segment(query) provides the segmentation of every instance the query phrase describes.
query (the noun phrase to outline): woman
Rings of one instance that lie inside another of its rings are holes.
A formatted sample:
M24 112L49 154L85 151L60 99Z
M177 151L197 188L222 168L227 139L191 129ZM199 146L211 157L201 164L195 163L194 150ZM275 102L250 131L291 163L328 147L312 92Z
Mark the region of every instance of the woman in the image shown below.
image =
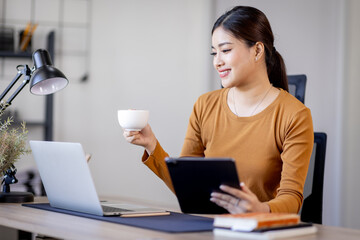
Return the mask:
M313 145L313 131L311 114L309 109L287 92L288 88L285 67L282 56L275 50L273 33L266 17L261 11L252 7L238 6L227 12L216 21L212 30L212 46L213 64L219 75L224 88L201 95L195 104L190 118L181 156L228 157L235 159L238 173L242 181L240 190L226 186L220 186L225 193L212 193L210 200L232 213L249 212L288 212L297 213L300 209L303 198L302 193ZM162 148L152 131L148 124L141 132L124 132L124 136L128 142L142 146L146 149L142 161L173 190L169 174L164 160L168 155Z

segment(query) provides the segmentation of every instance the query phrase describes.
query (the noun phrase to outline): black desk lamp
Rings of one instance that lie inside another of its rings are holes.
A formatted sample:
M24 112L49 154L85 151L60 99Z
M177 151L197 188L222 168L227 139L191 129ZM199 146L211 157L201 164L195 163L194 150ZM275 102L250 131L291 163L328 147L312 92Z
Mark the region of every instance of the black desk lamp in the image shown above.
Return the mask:
M66 87L68 83L68 80L62 72L52 66L52 62L49 53L43 49L38 49L33 54L32 60L33 59L34 66L31 70L27 65L18 65L17 67L18 73L12 81L0 96L0 114L4 112L7 107L10 106L12 101L30 81L30 92L36 95L45 95L52 94ZM1 193L0 194L0 202L31 202L34 198L33 194L28 192L10 192L10 188L9 184L16 183L17 179L15 178L16 168L12 165L9 169L4 172L4 178L2 182L4 185ZM2 101L5 96L24 74L24 79L22 83L10 97L6 102Z

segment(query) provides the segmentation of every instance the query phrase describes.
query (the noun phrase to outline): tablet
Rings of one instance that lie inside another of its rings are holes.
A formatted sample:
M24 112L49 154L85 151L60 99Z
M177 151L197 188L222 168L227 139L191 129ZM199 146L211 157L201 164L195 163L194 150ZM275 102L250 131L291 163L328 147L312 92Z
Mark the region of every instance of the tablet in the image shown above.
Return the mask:
M221 158L186 157L182 158L167 158L165 159L175 191L182 213L211 214L229 213L227 210L210 201L210 194L215 191L221 192L219 185L223 184L238 188L240 189L239 182L239 178L236 170L235 161L230 158Z

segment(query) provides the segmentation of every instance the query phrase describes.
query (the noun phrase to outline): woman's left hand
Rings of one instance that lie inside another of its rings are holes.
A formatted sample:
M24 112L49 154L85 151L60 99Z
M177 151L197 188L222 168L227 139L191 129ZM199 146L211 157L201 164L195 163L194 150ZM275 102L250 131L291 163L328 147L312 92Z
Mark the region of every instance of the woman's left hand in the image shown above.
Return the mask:
M211 193L210 201L211 201L224 208L229 211L230 214L249 212L270 212L270 208L268 204L260 202L255 194L242 182L240 185L241 189L242 190L221 184L220 188L224 193L215 192Z

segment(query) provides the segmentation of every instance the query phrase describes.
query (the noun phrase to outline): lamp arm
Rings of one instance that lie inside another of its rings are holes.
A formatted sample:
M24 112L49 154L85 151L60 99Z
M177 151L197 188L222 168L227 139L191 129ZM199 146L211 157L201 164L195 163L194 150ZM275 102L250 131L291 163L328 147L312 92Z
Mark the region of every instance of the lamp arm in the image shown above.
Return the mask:
M19 71L15 77L12 81L3 92L0 96L0 101L2 100L9 91L14 85L23 74L21 74L23 73Z
M11 105L12 100L14 99L30 80L32 72L28 65L19 65L17 66L18 72L17 74L12 81L3 92L0 96L0 114L3 113L8 106ZM11 96L6 102L7 103L3 103L2 101L5 96L17 82L21 77L23 75L25 75L25 78L23 82L19 87ZM21 69L19 69L19 67L24 67Z
M23 82L11 96L8 100L7 99L6 106L12 105L11 104L11 103L13 100L20 92L26 85L27 84L28 84L30 80L30 76L25 76L25 78Z

